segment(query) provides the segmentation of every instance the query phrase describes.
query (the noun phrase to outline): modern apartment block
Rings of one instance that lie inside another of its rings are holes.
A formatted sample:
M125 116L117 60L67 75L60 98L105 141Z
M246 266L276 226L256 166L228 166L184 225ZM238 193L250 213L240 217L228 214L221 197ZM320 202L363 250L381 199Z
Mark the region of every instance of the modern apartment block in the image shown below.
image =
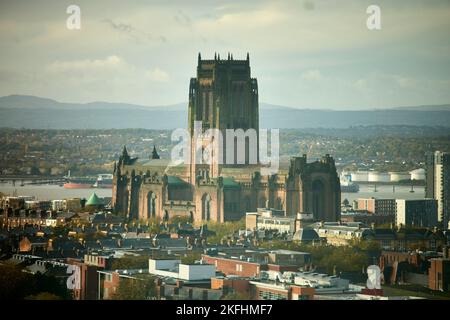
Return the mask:
M378 199L371 197L373 198L362 198L358 199L358 210L365 210L369 213L380 215L394 215L395 213L396 204L395 199Z
M436 152L426 154L426 186L425 190L427 198L433 198L437 200L438 220L444 228L448 227L450 212L450 152L444 152L436 151Z
M416 227L425 227L425 228L437 226L438 222L438 207L436 199L420 199L412 200L396 199L396 223L399 227L399 225Z

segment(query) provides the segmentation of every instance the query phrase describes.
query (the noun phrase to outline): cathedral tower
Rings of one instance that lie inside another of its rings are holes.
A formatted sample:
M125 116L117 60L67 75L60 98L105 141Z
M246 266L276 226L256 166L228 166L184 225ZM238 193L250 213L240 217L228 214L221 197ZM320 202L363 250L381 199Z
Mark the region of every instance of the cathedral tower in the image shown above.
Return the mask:
M219 156L224 165L229 164L226 160L227 145L225 129L243 130L254 129L256 133L256 145L254 149L249 148L249 137L245 141L245 164L249 164L249 150L255 150L258 159L258 137L259 123L258 100L258 89L257 80L251 77L249 55L243 60L235 60L232 54L223 60L216 54L212 60L203 60L198 54L197 77L190 80L189 95L189 121L188 125L191 137L194 135L195 121L202 121L202 130L213 129L219 129L223 138L223 153L216 155L216 162ZM211 166L195 165L195 150L191 150L191 179L199 175L204 178L220 176L220 166L216 164ZM237 141L234 142L234 148L236 152Z

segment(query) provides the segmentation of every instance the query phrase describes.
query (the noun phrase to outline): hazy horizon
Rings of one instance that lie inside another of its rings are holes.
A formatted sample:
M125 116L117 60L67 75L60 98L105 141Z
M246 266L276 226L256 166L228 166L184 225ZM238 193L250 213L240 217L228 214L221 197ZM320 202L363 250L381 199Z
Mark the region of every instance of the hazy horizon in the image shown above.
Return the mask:
M443 107L449 111L450 111L450 103L439 104L435 105L418 105L398 106L382 107L384 106L363 109L365 108L346 109L344 108L337 109L324 107L322 108L312 108L305 106L287 106L276 103L269 102L263 101L259 101L260 107L262 105L268 109L275 108L285 108L301 110L334 111L377 111L397 109L419 108L423 107L424 108L430 107L434 108ZM68 101L39 96L19 94L11 94L4 96L0 96L0 98L17 97L27 97L48 100L46 99L52 100L58 103L67 104L81 104L85 105L90 104L102 104L102 103L114 105L133 105L137 107L149 108L149 109L153 108L158 109L156 108L171 107L175 108L185 104L187 109L188 105L188 101L184 101L166 104L156 105L150 105L136 104L127 102L119 101L90 101L82 102Z

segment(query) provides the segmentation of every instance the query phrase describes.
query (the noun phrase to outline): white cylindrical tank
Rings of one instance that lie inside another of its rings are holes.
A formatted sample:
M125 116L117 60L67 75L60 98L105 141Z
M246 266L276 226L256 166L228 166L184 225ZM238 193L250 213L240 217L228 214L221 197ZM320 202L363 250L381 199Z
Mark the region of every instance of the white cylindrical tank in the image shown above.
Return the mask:
M390 175L387 173L385 173L374 171L368 173L368 181L371 182L389 182L390 180Z
M410 180L411 174L407 172L390 172L390 181L393 182L398 182L404 180Z
M359 171L351 173L351 181L356 182L367 182L368 180L368 172L366 171Z
M417 169L410 171L410 179L413 180L425 180L425 169L421 168Z

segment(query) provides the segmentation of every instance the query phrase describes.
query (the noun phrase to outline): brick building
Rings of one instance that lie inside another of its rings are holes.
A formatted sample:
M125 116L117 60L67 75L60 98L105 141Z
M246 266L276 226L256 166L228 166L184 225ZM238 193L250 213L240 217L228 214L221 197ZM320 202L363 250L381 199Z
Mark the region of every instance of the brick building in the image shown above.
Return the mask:
M429 270L429 288L433 290L437 290L441 291L450 292L450 269L449 248L445 247L443 250L443 257L441 258L431 259L430 262L431 264Z
M226 255L212 255L202 254L202 260L210 264L215 265L217 271L219 271L227 275L233 275L243 277L255 277L259 276L261 271L274 271L278 272L293 271L298 271L300 267L303 267L311 262L310 254L309 253L286 250L273 250L275 251L259 252L251 252L246 254L242 254L238 256Z
M78 267L80 274L80 289L73 289L73 298L76 300L96 300L98 297L98 274L97 272L100 268L96 266L86 264L77 259L67 258L67 263Z
M395 211L396 207L395 199L378 199L371 197L373 198L360 198L357 200L358 206L357 205L358 210L365 210L369 213L379 215L395 215Z

